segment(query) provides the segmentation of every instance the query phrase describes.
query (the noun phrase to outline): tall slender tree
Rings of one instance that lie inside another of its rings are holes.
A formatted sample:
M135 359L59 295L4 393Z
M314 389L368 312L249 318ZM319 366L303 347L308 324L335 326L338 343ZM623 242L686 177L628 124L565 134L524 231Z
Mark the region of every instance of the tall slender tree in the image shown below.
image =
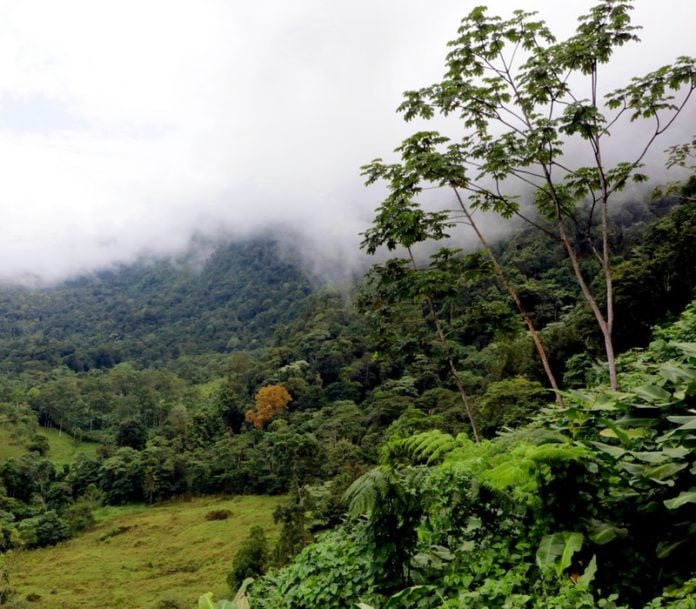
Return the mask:
M612 269L610 206L630 181L642 182L648 179L642 170L647 153L673 125L690 100L696 85L696 59L684 56L645 75L632 78L628 84L602 96L602 69L619 46L639 40L630 18L632 3L628 0L602 0L579 18L576 32L566 40L557 40L546 24L532 13L517 10L509 20L489 15L485 7L477 7L464 18L447 55L445 78L429 87L406 92L400 110L407 121L416 118L455 117L460 133L455 141L432 131L418 134L403 143L401 164L385 165L379 158L365 169L369 180L404 178L402 198L412 203L426 182L453 189L460 211L492 210L507 218L518 214L558 239L566 252L583 299L592 312L603 339L612 388L618 388L612 331L614 323L614 291ZM622 140L620 150L612 144L612 133L626 123L639 122L630 147ZM533 192L535 219L523 213L520 196L524 189ZM591 251L598 272L583 260L583 250ZM609 151L622 154L623 160L611 161Z

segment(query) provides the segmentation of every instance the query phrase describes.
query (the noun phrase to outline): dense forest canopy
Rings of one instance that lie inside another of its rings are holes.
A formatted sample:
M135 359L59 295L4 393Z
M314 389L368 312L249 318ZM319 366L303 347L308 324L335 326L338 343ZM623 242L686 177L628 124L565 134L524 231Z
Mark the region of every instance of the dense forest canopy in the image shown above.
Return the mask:
M636 40L628 1L605 0L580 19L575 35L559 42L536 15L519 11L505 21L477 7L464 19L448 55L444 80L406 94L400 110L407 119L457 118L462 130L455 138L419 130L397 147L394 163L378 159L362 168L368 183L386 181L385 196L363 238L363 249L390 254L350 286L320 285L271 237L218 246L206 260L151 261L40 289L0 288L0 422L0 556L60 543L94 526L94 508L212 494L287 495L274 517L282 532L272 547L263 530L255 526L231 561L228 582L236 598L218 607L407 609L694 608L696 590L696 178L630 191L628 182L646 182L645 153L685 109L696 86L696 62L686 56L599 99L598 78L615 49ZM646 119L653 127L617 164L603 157L616 123ZM479 220L482 211L517 220L500 239L490 239ZM668 150L667 162L692 172L696 140ZM0 564L0 604L20 606L5 559ZM571 141L591 150L590 165L571 165L563 148ZM425 190L443 189L454 207L430 207ZM589 81L590 99L575 94L569 73ZM56 437L69 437L73 451L63 459L56 456ZM532 207L523 205L517 180L534 192ZM475 236L477 246L461 248L461 226ZM216 607L211 595L202 596L200 607Z

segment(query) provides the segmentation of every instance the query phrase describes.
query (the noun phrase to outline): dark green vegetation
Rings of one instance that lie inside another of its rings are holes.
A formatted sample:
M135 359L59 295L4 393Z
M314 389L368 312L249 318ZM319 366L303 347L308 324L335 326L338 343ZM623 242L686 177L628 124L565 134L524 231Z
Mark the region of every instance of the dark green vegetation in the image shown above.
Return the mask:
M615 201L630 179L643 182L641 149L627 162L606 167L602 154L614 119L600 113L598 102L574 99L560 73L579 72L597 92L598 66L609 59L612 49L634 39L625 1L608 0L591 11L570 41L556 44L544 26L522 12L503 24L478 8L465 20L449 57L445 81L406 95L405 117L458 116L466 132L456 144L434 132L419 132L399 146L397 163L374 162L364 168L368 181L386 180L389 192L363 242L369 253L383 246L405 255L379 264L345 294L326 286L315 290L297 268L280 259L272 242L260 240L219 250L203 265L154 263L40 291L10 290L1 296L11 307L4 327L0 411L11 446L0 466L0 550L12 552L56 544L93 527L99 505L157 504L169 499L214 493L289 495L273 516L281 532L277 539L260 528L237 529L237 551L226 557L227 582L245 590L254 608L349 608L360 602L383 608L694 608L696 374L696 177L652 202L647 192ZM667 125L696 87L694 63L685 58L608 96L608 109ZM520 220L500 242L489 242L475 216L481 210ZM80 454L58 465L42 428L72 439ZM594 165L571 168L562 155L565 138L590 147ZM452 195L456 211L424 208L420 195L439 186ZM460 222L474 232L481 250L456 250ZM520 176L536 195L528 205L504 187ZM0 575L0 594L11 599L12 562ZM694 149L674 149L672 161L687 167ZM520 48L521 76L501 51ZM206 515L209 523L226 522L228 513L214 509ZM489 125L508 114L504 136ZM200 579L200 591L221 585ZM104 540L125 532L114 528Z
M213 250L204 263L193 255L171 262L151 262L100 273L92 277L80 278L51 289L0 289L0 370L7 372L48 371L61 364L76 372L109 369L120 362L129 361L146 367L160 367L179 359L179 370L184 377L198 355L259 347L272 335L274 327L293 318L297 305L310 291L309 281L293 264L283 261L277 246L268 240L261 239L223 247L199 246L198 250Z

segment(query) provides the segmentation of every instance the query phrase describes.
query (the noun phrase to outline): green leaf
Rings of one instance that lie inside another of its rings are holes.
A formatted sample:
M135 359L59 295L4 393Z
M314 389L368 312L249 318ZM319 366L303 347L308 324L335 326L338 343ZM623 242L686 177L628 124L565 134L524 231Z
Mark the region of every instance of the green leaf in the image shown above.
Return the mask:
M554 566L557 575L560 577L565 569L571 565L573 555L580 550L583 544L583 534L575 532L562 532L544 536L541 541L538 549L536 553L536 563L543 570Z
M593 556L590 562L582 575L577 579L576 586L584 589L588 588L590 583L592 582L595 576L597 569L596 560L596 556Z
M666 418L671 422L682 424L677 430L685 430L696 429L696 414L691 416L670 416Z
M541 541L536 553L536 562L540 569L544 570L554 565L556 560L563 552L565 542L564 533L557 533L544 536Z
M617 537L625 537L628 533L627 529L618 527L610 523L593 520L591 522L592 528L589 534L591 541L599 545L604 545L610 542Z
M696 343L692 342L674 342L670 341L668 345L673 346L681 350L688 355L692 357L696 357Z
M691 450L682 446L667 448L663 448L661 451L670 457L676 459L681 459L690 454L691 454Z
M670 456L666 454L662 451L652 451L644 452L632 451L629 453L637 459L644 462L654 464L659 464L664 462L670 459Z
M675 463L671 462L657 467L651 468L645 471L644 475L654 481L660 483L664 483L670 485L674 482L666 479L671 477L689 465L686 463Z
M599 432L600 436L620 439L622 442L627 443L632 439L644 436L646 432L644 428L638 428L624 429L612 423L610 427Z
M659 370L661 375L668 380L675 383L683 381L696 379L696 370L679 364L673 361L669 361L661 365Z
M556 574L560 577L565 569L567 569L572 563L572 558L574 554L582 548L584 539L582 533L569 533L567 536L560 562L556 568Z
M198 605L198 609L215 609L214 596L212 592L209 592L199 597Z
M680 493L677 497L663 502L666 507L671 510L676 509L688 503L696 503L696 488L693 488L688 491L684 491Z
M635 394L649 402L663 402L669 400L671 394L663 388L656 385L649 384L645 384L634 389Z
M675 542L663 541L658 544L656 550L656 554L659 559L663 559L670 555L673 551L683 544L687 540L680 540Z
M623 456L627 451L623 448L606 444L599 442L594 441L590 443L601 451L606 453L617 459Z
M636 415L626 415L615 422L623 429L631 427L650 427L660 422L660 419L654 417L640 416Z

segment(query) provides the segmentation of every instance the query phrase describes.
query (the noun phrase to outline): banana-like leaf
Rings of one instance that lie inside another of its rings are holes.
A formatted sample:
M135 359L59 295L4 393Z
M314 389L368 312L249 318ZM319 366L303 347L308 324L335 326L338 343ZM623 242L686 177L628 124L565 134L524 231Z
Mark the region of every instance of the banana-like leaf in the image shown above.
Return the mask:
M582 533L571 533L567 536L559 564L557 564L556 569L557 575L560 577L565 569L571 566L573 555L582 548L584 539Z
M593 556L590 562L582 575L578 579L575 586L587 589L594 578L597 570L596 560L596 556Z
M536 553L536 562L540 569L544 570L554 565L556 560L563 552L564 542L564 533L557 533L544 536L541 541Z
M624 537L628 534L628 530L624 528L618 527L610 523L593 520L591 522L592 528L589 535L591 540L598 545L603 545L618 537Z
M537 564L542 570L554 566L557 575L560 577L565 569L571 565L573 555L582 548L584 538L581 533L573 532L564 532L543 536L536 554L536 560Z

